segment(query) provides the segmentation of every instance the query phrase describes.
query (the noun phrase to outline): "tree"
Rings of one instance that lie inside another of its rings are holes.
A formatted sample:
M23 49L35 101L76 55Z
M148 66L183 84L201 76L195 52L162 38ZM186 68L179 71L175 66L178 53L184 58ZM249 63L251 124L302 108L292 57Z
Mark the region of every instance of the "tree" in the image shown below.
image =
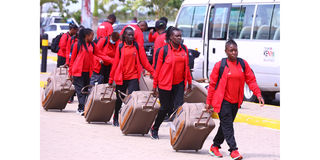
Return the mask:
M59 10L59 11L61 14L63 18L65 18L64 15L64 13L66 13L69 11L65 9L64 7L65 6L63 5L68 6L72 3L74 4L79 2L77 1L79 0L40 0L40 16L42 12L42 8L43 4L50 3L56 4L58 6L56 6Z
M104 8L104 4L105 6L108 2L109 4L109 0L94 0L94 8L92 16L93 16L92 19L93 20L92 24L92 28L95 33L98 27L99 14L98 11L100 8L103 12L107 12L106 11Z

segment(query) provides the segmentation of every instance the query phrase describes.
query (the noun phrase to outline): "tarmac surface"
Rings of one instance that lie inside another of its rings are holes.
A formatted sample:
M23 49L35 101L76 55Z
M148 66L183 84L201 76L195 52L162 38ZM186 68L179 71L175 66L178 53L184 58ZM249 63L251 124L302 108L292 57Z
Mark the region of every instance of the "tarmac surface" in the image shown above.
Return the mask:
M111 125L112 120L107 123L98 123L88 124L85 120L83 116L76 114L76 111L78 103L76 97L74 102L67 105L63 111L57 110L53 110L45 111L39 102L40 122L40 160L100 160L105 159L120 160L127 159L134 160L136 159L169 160L173 159L178 160L202 160L215 159L224 160L231 159L229 155L228 146L225 141L220 150L224 158L215 158L209 155L208 151L219 126L219 119L214 119L216 126L207 138L203 145L202 149L197 152L193 150L187 151L177 151L173 150L170 144L170 139L168 122L164 122L161 126L159 132L159 140L152 140L149 135L123 135L119 127L115 127ZM250 125L244 122L234 122L235 136L240 153L245 159L256 160L280 160L280 130L256 125ZM268 105L261 107L255 103L244 102L238 114L270 119L280 122L280 107ZM48 72L52 71L55 65L54 61L48 59ZM40 81L45 81L50 74L40 74Z

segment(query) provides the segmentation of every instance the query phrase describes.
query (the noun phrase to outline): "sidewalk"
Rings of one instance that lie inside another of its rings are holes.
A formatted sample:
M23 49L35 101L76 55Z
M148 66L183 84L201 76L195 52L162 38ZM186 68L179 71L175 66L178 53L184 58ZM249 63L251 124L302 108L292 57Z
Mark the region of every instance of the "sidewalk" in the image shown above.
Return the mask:
M160 140L152 140L149 135L142 136L140 135L132 135L124 136L118 127L113 127L110 122L107 124L103 123L97 124L88 124L83 117L76 114L77 101L67 105L66 109L61 112L53 110L47 112L40 107L40 145L41 149L40 151L42 160L58 160L62 159L71 160L91 160L110 159L119 160L128 159L132 160L139 159L156 159L196 160L215 159L208 154L208 150L216 133L219 126L219 120L214 120L216 125L215 129L210 133L201 150L197 152L193 151L181 151L177 152L173 150L170 144L169 129L166 122L163 123L159 131ZM244 123L234 123L235 133L239 150L245 159L260 160L280 160L280 131L257 126L248 125ZM221 160L230 159L227 144L223 143L221 152L224 156Z
M42 160L59 160L63 159L70 160L98 160L106 159L119 160L128 159L132 160L151 159L157 160L160 159L169 160L173 159L178 160L200 160L217 159L209 155L208 151L219 126L219 119L214 119L216 126L206 140L201 150L197 152L193 151L181 151L177 152L173 150L170 144L169 127L165 121L160 128L159 133L160 140L152 140L149 135L142 136L140 135L132 135L124 136L118 127L113 127L110 122L107 124L103 123L97 124L88 124L82 116L76 114L77 102L75 97L75 102L67 105L66 109L61 112L53 110L46 111L40 106L40 156ZM256 126L243 123L235 122L234 125L237 144L239 148L239 152L243 155L244 159L259 160L280 160L280 132L279 130ZM244 103L238 115L245 114L249 114L253 116L261 116L278 120L280 119L279 107L266 106L262 108L253 103ZM224 157L218 160L230 160L227 143L223 143L221 151ZM41 80L44 81L50 74L41 74Z

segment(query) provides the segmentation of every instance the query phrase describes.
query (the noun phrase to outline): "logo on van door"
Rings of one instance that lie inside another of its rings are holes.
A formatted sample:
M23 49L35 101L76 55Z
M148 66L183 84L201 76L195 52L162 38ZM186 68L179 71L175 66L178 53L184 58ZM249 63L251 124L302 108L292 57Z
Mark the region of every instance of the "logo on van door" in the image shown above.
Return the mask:
M265 47L264 50L264 61L269 61L273 62L275 60L274 56L275 58L275 52L274 52L272 47Z

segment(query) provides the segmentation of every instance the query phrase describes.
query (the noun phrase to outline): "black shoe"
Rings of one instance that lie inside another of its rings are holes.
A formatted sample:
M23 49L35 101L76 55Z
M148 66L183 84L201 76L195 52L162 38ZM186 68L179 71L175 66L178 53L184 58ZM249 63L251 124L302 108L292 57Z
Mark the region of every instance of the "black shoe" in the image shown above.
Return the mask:
M113 122L113 126L118 127L119 127L119 123L117 119L116 121L114 118Z
M158 132L158 131L153 129L152 127L150 130L151 135L150 133L152 139L159 139Z

